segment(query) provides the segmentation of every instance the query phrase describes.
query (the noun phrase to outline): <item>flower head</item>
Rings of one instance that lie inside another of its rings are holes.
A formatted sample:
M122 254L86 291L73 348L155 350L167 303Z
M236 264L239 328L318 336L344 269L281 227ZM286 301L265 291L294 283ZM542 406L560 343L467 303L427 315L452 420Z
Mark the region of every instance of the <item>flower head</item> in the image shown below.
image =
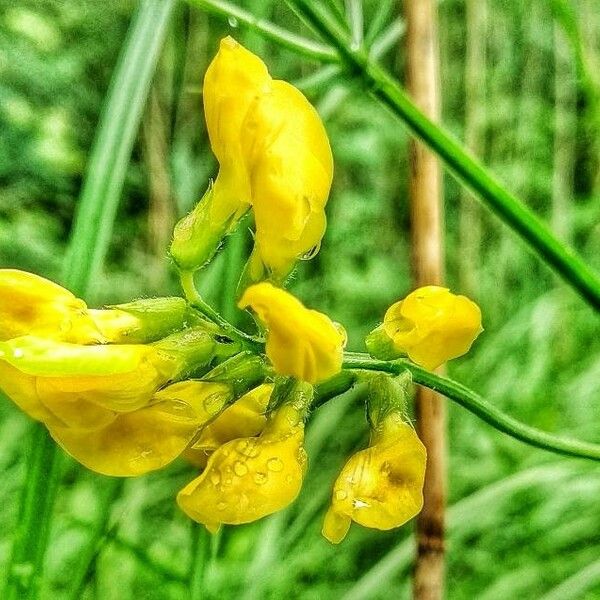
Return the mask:
M430 369L434 369L448 360L466 354L479 334L483 331L481 324L481 311L476 304L464 296L451 293L448 289L436 286L426 286L413 291L404 299L392 305L385 314L383 325L371 333L367 341L371 353L382 358L392 358L406 354L416 363ZM384 352L380 352L380 348L384 348Z
M420 512L423 502L422 492L426 461L426 451L411 425L403 421L399 412L391 412L382 421L377 429L373 431L369 448L356 453L348 460L334 484L331 506L325 517L322 533L331 543L339 543L345 538L352 520L366 527L386 530L400 526Z
M177 501L181 509L194 520L205 525L209 531L214 532L223 524L239 524L254 521L279 510L291 503L300 491L306 468L306 455L303 448L304 426L301 414L290 405L284 405L269 416L268 422L259 437L248 437L230 441L219 448L211 456L203 473L179 492Z
M308 309L297 299L289 293L268 283L264 282L249 287L242 296L239 305L241 309L250 306L267 328L266 354L279 374L291 376L310 383L322 381L338 373L341 369L344 347L346 339L345 332L325 315L317 311Z

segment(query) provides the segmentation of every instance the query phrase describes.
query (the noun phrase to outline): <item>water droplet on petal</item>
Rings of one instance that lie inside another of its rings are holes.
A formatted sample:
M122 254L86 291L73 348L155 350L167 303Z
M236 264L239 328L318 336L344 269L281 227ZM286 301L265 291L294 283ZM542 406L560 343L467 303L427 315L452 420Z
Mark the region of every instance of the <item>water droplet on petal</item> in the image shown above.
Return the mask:
M358 509L362 508L366 508L370 507L370 504L362 500L357 499L353 499L353 507Z
M234 464L234 465L233 469L235 474L240 477L245 476L248 472L248 468L243 462L239 461Z
M265 484L268 478L267 474L262 472L256 472L253 478L256 484L260 485Z
M222 501L218 503L217 504L217 509L221 511L225 510L226 506L227 508L227 503Z
M347 493L345 490L339 489L335 491L335 499L340 501L346 499L347 497Z
M220 411L223 406L223 395L219 393L214 393L207 396L203 401L203 406L206 412L210 415L215 415Z
M283 470L284 466L282 460L276 457L273 457L267 461L267 468L271 471L275 472L279 472Z
M24 355L24 351L21 349L18 348L13 351L13 357L16 358L22 358Z
M230 27L235 28L238 26L238 20L236 17L232 16L231 15L228 19L228 25L229 23Z
M216 486L219 484L221 479L219 473L215 471L212 471L209 477L210 481Z
M294 477L290 474L289 473L286 477L286 481L289 485L290 484L294 481Z

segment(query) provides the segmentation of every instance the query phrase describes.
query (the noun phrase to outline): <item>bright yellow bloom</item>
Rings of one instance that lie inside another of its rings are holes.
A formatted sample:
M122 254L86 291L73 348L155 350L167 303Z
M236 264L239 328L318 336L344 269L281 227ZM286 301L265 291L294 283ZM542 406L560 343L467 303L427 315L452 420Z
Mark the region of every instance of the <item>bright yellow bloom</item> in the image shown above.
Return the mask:
M307 308L291 294L268 283L264 282L249 287L243 295L239 303L240 308L251 307L267 328L266 354L279 374L291 376L310 383L320 382L340 372L346 336L341 326L337 326L324 314Z
M103 427L91 429L83 429L48 425L51 435L71 456L91 470L110 476L135 476L164 467L180 455L199 429L216 414L232 397L231 387L224 384L190 380L173 384L156 393L148 406L132 412L117 415L112 422Z
M49 340L32 336L24 336L0 343L0 364L5 363L0 373L0 388L30 415L45 422L44 414L49 412L68 427L93 428L103 426L114 420L116 412L129 412L145 406L159 387L185 373L188 369L205 364L214 356L215 344L212 338L203 331L191 330L170 336L152 345L106 345L84 346Z
M385 314L382 329L391 341L396 352L406 354L416 363L430 369L436 368L448 360L466 354L479 334L483 331L481 324L481 311L476 304L464 296L451 293L448 289L435 286L426 286L413 291L404 299L392 305Z
M201 467L205 466L210 455L218 448L228 442L235 439L256 436L262 432L267 421L265 414L273 388L273 384L262 384L244 395L227 408L213 421L206 426L198 439L183 455L195 465Z
M71 292L44 278L28 272L10 269L0 269L0 340L6 340L28 334L76 343L95 343L104 341L103 337L88 314L85 302L75 297Z
M426 463L426 450L411 425L403 421L401 415L394 411L385 417L377 430L372 432L370 447L353 455L344 466L333 487L332 503L325 517L322 533L331 543L339 543L344 539L353 521L367 527L383 530L391 529L402 525L420 512L423 502L422 492Z
M241 131L243 122L251 106L255 103L263 88L270 80L267 68L261 60L228 36L221 41L219 51L209 66L205 75L203 90L204 107L208 133L213 151L219 162L219 172L215 182L195 208L176 225L170 252L178 266L184 270L193 270L201 267L210 260L221 242L222 238L234 228L240 217L249 209L252 197L248 167L241 148Z
M248 161L251 166L252 200L256 226L255 247L250 269L259 272L249 274L255 280L260 271L255 264L258 260L266 267L268 276L279 282L288 275L298 258L316 254L326 227L325 207L332 182L333 160L326 132L316 111L301 92L286 82L274 80L249 115L242 135Z
M299 493L306 469L306 455L303 448L304 424L301 415L290 405L285 405L271 414L264 430L259 437L250 437L233 440L218 448L210 458L204 472L179 492L177 499L179 506L189 517L202 524L211 532L217 531L221 524L239 524L254 521L282 509L292 502Z
M207 127L212 148L219 162L219 172L215 182L192 212L178 223L175 229L171 253L181 270L193 270L201 267L209 261L223 238L234 228L238 220L251 205L254 209L256 228L255 248L245 277L252 282L268 278L280 281L288 275L297 259L316 253L325 230L326 221L324 209L332 182L333 162L327 134L317 113L302 93L286 82L273 80L263 62L228 36L221 41L219 50L206 72L203 97Z

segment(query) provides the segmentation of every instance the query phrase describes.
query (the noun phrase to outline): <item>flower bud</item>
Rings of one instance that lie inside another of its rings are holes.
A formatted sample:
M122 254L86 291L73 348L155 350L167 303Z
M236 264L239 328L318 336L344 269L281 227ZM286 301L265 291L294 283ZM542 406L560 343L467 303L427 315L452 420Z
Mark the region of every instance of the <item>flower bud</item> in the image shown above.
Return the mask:
M199 429L218 414L219 410L231 400L232 392L230 387L224 384L195 381L184 381L170 385L156 393L148 405L133 412L118 414L112 422L103 427L90 429L48 426L51 435L64 450L89 469L105 475L126 477L139 475L164 467L180 455Z
M251 307L267 328L266 354L278 374L291 376L310 383L322 381L340 372L346 338L344 330L335 324L324 314L307 308L291 294L268 283L264 282L252 286L245 291L239 303L240 308Z
M418 364L428 369L434 369L448 360L466 354L479 334L483 331L481 324L481 311L476 304L464 296L452 294L448 289L436 286L426 286L413 291L404 299L392 305L385 314L384 323L370 334L366 341L370 353L377 358L390 359L405 355Z
M187 303L183 298L175 297L160 297L158 298L141 299L123 304L115 305L103 310L88 309L88 313L103 337L110 342L119 344L134 343L146 343L161 339L185 327L187 316Z
M178 493L177 500L179 506L189 517L206 526L209 531L216 532L221 524L239 524L254 521L284 508L294 500L299 493L306 469L306 454L303 447L305 405L297 407L292 401L282 405L269 416L265 427L259 437L248 437L230 441L217 449L211 456L203 473Z
M420 512L423 502L422 492L426 462L426 451L413 428L398 411L392 411L383 418L377 429L373 429L369 448L355 453L346 463L334 484L331 505L326 514L322 531L325 538L336 544L342 541L348 532L352 521L367 527L383 530L399 527Z

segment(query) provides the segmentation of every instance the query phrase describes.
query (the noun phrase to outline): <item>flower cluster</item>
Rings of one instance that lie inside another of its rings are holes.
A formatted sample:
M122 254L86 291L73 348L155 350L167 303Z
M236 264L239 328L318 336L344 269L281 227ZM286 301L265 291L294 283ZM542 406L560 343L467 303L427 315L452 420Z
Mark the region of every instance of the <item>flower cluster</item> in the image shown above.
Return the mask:
M327 223L324 212L334 170L326 132L314 108L294 86L271 78L263 62L230 38L225 38L204 79L204 107L211 145L219 163L218 176L196 207L176 227L170 252L180 273L187 298L150 298L99 310L92 309L66 289L39 276L10 269L0 270L0 389L29 416L45 425L57 444L86 467L109 476L137 476L163 467L182 455L200 472L176 495L179 506L190 517L215 532L221 525L251 522L288 506L299 495L308 460L303 446L305 425L320 385L333 389L344 364L345 330L326 315L308 308L281 286L297 261L317 252ZM334 483L331 504L324 521L323 535L334 544L343 540L352 522L379 529L398 527L420 512L427 454L405 413L412 383L405 378L380 374L368 376L367 413L371 433L369 447L350 457ZM372 356L390 360L405 356L428 370L467 352L481 330L481 313L474 303L443 288L431 286L416 290L389 308L382 323L365 340ZM193 287L193 273L210 261L225 238L251 208L255 225L254 247L240 281L239 309L248 309L256 320L258 337L241 331L209 311Z

